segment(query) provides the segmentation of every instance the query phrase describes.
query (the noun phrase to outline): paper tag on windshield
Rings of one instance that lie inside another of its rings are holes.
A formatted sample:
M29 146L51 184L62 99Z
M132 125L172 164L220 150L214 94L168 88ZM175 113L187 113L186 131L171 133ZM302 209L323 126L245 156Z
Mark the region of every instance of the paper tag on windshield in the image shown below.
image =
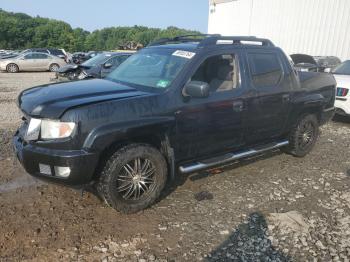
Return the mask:
M176 50L178 51L175 51L172 55L181 57L189 59L192 59L195 55L195 53L193 52L186 51L180 50Z

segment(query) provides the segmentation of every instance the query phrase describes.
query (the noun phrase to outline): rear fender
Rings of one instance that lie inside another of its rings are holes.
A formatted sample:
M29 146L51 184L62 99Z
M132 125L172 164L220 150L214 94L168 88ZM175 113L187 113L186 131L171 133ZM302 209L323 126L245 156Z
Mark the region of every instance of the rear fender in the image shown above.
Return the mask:
M302 115L307 114L315 114L320 121L321 114L326 104L326 101L323 95L319 94L305 94L304 92L304 94L294 100L293 103L294 105L292 106L293 110L292 110L289 124L286 131L288 131L296 125Z

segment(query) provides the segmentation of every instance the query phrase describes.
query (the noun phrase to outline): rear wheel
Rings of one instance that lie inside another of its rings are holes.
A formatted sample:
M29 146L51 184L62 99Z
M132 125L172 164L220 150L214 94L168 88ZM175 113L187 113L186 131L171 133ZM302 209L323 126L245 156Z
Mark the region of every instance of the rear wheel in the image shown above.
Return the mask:
M6 68L7 72L12 73L17 73L19 70L19 68L16 64L12 63L10 64L8 64Z
M165 159L158 150L148 145L142 144L132 144L120 149L111 156L104 167L97 185L98 191L108 205L121 212L126 213L134 213L144 209L153 204L160 195L165 186L167 177L167 167Z
M58 64L51 64L49 68L50 71L53 72L57 72L60 67Z
M319 126L317 118L315 115L305 115L301 117L297 124L293 129L290 134L289 141L289 145L285 151L297 157L303 157L311 151L315 144L317 140L319 133Z

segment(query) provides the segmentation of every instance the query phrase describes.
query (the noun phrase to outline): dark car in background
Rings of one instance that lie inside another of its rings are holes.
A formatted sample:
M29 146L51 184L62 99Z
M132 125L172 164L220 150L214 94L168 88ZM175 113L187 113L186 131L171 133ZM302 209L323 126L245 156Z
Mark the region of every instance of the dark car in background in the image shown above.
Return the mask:
M90 51L86 53L84 52L79 52L73 53L72 58L72 62L75 64L81 64L86 61L92 58L98 54L102 52L103 51Z
M91 78L103 78L112 71L116 68L129 57L134 53L130 52L104 52L99 54L79 65L70 64L60 68L56 74L57 78L65 78L69 80Z
M314 56L314 58L318 65L320 69L320 71L324 72L326 71L330 72L331 71L339 65L341 64L341 60L338 57L334 56Z
M341 64L341 60L338 57L334 56L312 56L305 54L294 54L290 56L292 59L296 69L299 71L321 72L329 72L340 64Z
M292 54L290 56L294 64L294 66L298 71L307 72L320 72L319 67L316 61L312 56L304 54Z

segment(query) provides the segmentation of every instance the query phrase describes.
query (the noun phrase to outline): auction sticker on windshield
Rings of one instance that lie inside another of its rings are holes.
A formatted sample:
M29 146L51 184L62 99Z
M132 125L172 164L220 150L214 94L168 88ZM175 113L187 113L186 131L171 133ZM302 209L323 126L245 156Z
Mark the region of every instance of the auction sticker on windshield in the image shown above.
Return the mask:
M195 55L195 53L193 52L186 51L180 50L176 50L178 51L175 51L172 55L181 57L189 59L192 59Z

